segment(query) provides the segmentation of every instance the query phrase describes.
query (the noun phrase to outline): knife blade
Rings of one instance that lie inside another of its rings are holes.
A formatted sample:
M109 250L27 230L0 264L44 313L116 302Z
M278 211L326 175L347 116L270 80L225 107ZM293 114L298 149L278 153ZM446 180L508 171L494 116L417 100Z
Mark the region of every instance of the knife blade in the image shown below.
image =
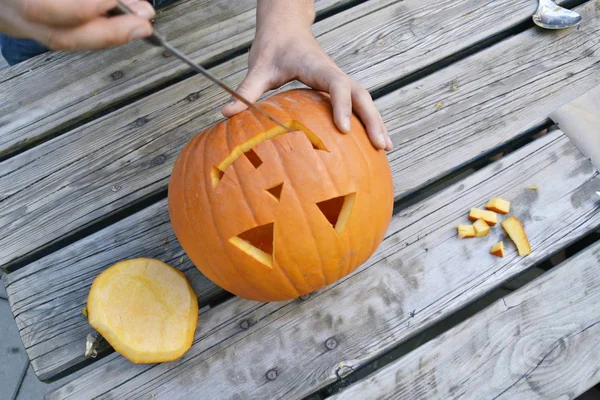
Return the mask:
M246 105L251 109L257 111L264 116L282 128L289 132L293 132L292 130L270 114L264 110L237 93L221 80L200 65L196 63L182 52L167 41L165 37L154 28L152 34L148 37L144 39L147 43L157 47L162 47L190 66L194 71L203 75L215 84ZM115 15L134 14L131 9L120 1L117 1L117 6L109 12L109 15Z

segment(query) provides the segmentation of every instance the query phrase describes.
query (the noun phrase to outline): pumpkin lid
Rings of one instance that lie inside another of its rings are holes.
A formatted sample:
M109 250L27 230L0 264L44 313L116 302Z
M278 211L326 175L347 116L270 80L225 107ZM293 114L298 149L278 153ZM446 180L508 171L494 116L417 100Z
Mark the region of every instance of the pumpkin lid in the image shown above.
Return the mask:
M198 319L198 305L196 296L184 274L176 269L158 260L145 258L138 258L120 262L108 268L95 278L88 296L87 312L90 325L99 332L114 349L133 363L148 363L172 361L180 357L191 347Z

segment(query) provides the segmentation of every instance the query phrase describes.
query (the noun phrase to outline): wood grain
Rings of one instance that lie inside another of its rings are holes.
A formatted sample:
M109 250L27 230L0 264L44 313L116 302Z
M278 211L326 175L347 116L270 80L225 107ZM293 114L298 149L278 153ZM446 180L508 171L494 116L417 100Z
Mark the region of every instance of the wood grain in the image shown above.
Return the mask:
M64 315L60 310L54 315L49 316L50 321L39 319L41 326L36 326L39 320L31 319L29 323L23 322L23 327L27 327L26 335L23 339L28 341L30 346L35 346L41 351L35 354L37 360L32 364L39 366L39 370L43 377L50 378L66 364L74 363L81 355L77 350L65 345L58 349L52 345L52 336L48 338L38 334L35 340L31 339L40 328L42 331L51 329L55 332L60 331L60 344L69 343L79 343L82 339L82 331L64 329L60 327L63 321L71 321L79 316L75 307L71 310L67 308ZM134 256L139 253L137 249L149 249L161 246L160 238L150 230L143 235L133 236L129 239L123 239L122 246L130 249L118 255L124 257ZM27 276L37 273L37 269L43 269L44 261L32 265L10 276L16 281L24 277L23 287L39 288L40 283L48 279L45 274L53 274L53 270L46 270L33 285L26 282ZM117 234L124 238L123 233L135 227L139 220L135 217L114 226L114 230L110 229L98 236L98 241ZM102 269L116 260L107 253L100 252L88 266L97 265ZM73 286L73 297L82 300L85 296L85 286L90 284L93 274L89 274L83 281L83 285ZM423 165L415 164L404 171L403 180L415 175L419 175L423 168ZM62 298L70 298L68 292L62 292L54 304L59 305ZM22 297L40 298L41 294L29 292ZM51 287L43 286L39 289L41 293L51 293ZM53 263L63 268L64 264L59 261L64 253L59 253L60 257ZM468 159L456 159L452 161L455 165L466 162ZM165 214L164 222L166 220L166 204L157 207ZM113 188L118 191L123 190L118 186L114 186L105 192L114 193ZM162 232L170 232L170 228L161 226L158 230ZM488 136L479 135L479 139L484 141L491 140ZM24 312L29 306L24 302L19 312ZM466 142L476 148L480 148L484 146ZM412 126L413 132L418 131L418 126ZM478 60L474 59L470 65L476 64ZM85 243L93 244L95 240L91 240ZM82 251L75 248L73 252ZM174 237L170 236L170 240L174 241ZM140 217L142 221L147 217ZM397 185L402 183L397 180ZM83 266L84 270L89 267Z
M181 359L173 363L157 365L133 365L116 354L109 356L110 361L55 393L50 398L92 398L96 396L127 398L155 395L159 398L278 398L301 398L349 373L525 270L600 224L600 212L595 193L600 182L600 177L589 161L559 132L555 132L465 179L434 196L395 215L386 238L375 255L356 272L305 300L280 303L257 303L235 298L209 310L200 321L192 349ZM456 236L456 226L466 220L469 207L482 205L491 197L499 195L513 201L513 213L523 220L534 250L532 255L522 259L511 246L502 260L488 254L489 248L502 234L498 228L491 236L478 241L459 241ZM269 382L264 375L271 369L277 370L277 379ZM324 342L334 336L338 346L329 351ZM543 186L539 192L525 190L534 182ZM240 322L249 321L250 329L240 329ZM552 186L540 183L552 180ZM14 287L8 284L9 295Z
M13 158L0 165L7 172L0 176L0 227L0 265L9 263L35 249L45 246L94 222L166 186L172 165L179 151L192 136L221 118L219 109L227 100L226 96L201 78L192 78ZM544 121L548 111L579 95L600 82L598 55L580 56L597 46L593 39L600 37L597 11L593 9L586 13L586 23L579 29L550 36L536 30L528 31L407 87L381 98L377 102L396 144L396 150L389 155L395 178L396 196L407 193L524 132L529 128ZM405 9L405 2L366 15L379 18L378 29L369 29L371 41L376 43L393 21L400 30L403 23L392 17ZM447 25L450 31L435 28L427 42L437 44L435 38L448 41L447 48L456 49L459 43L466 43L461 33L472 26L463 21L463 25ZM345 27L339 31L335 28L319 37L325 48L336 43L338 51L331 48L331 54L344 58L349 51ZM238 58L216 68L216 73L235 87L243 78L245 61ZM376 57L370 52L364 52L365 60L359 52L353 61L367 70ZM404 62L402 57L394 57L382 62L391 72ZM438 60L444 52L427 53L421 62ZM358 18L347 25L361 30L365 22ZM550 49L547 53L531 53L531 45ZM414 164L424 164L421 168L407 173ZM376 70L374 76L392 79ZM390 55L384 43L380 51ZM564 63L569 63L569 71L564 71ZM461 13L456 18L467 21ZM570 71L576 75L565 78ZM495 135L488 134L497 127Z
M188 68L173 57L164 57L162 49L151 47L140 40L115 49L92 52L60 52L43 54L28 61L0 72L0 156L10 153L61 130L102 110L107 110L130 98L158 87L166 82L183 74ZM195 61L202 64L211 63L248 46L254 37L256 0L237 0L233 2L225 0L182 0L156 13L156 26L172 43L180 48ZM351 2L353 0L316 0L315 7L318 15Z
M600 381L600 275L600 242L592 246L555 269L502 299L473 317L330 399L457 399L461 398L482 399L534 399L575 398Z
M183 271L194 288L201 306L208 304L226 293L217 287L199 272L180 247L172 231L164 201L145 209L110 229L103 230L55 253L50 257L34 264L36 273L24 270L7 278L6 285L12 285L15 290L10 300L13 315L18 315L17 324L23 342L31 345L29 355L41 369L50 368L57 374L84 361L85 338L91 329L82 313L92 281L98 274L109 266L124 259L139 257L157 258ZM59 365L53 364L57 360L62 360ZM53 357L47 357L50 351ZM39 376L44 379L51 377Z

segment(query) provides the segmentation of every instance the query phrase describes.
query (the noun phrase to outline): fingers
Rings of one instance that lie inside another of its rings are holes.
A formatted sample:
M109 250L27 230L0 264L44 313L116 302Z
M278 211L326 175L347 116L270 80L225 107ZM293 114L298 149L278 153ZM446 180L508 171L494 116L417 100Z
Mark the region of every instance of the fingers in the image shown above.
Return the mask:
M260 97L263 94L270 89L270 77L269 72L262 68L256 67L250 70L245 78L236 91L237 93L245 98L252 103L256 102ZM248 107L244 103L236 99L234 99L222 109L222 114L226 117L230 117L246 109Z
M352 103L354 109L365 126L369 137L374 146L378 149L389 151L393 146L391 140L388 135L387 130L379 112L376 107L369 92L356 83L354 83L352 89Z
M93 49L100 49L108 47L121 45L133 40L140 39L149 36L153 30L150 22L133 15L123 15L109 18L98 18L79 26L72 28L63 28L49 29L46 33L46 39L44 43L49 47L54 50Z
M350 119L352 112L352 90L350 81L344 77L341 77L334 80L329 86L329 91L333 108L334 120L337 127L344 133L350 133Z
M296 45L296 51L290 51L294 46L284 39L283 43L287 43L283 48L268 52L258 43L253 43L253 51L262 51L262 58L268 60L259 64L254 64L251 52L249 73L239 87L237 92L251 102L258 100L263 93L292 79L296 79L316 90L327 91L330 95L333 108L333 116L335 124L339 130L345 133L349 133L351 129L351 118L353 109L364 124L370 140L376 149L390 151L393 146L382 118L373 101L368 91L344 74L335 63L320 48L310 32L310 40L301 40ZM222 113L225 117L230 117L248 108L242 101L234 100L223 108ZM268 68L260 68L267 64ZM277 37L272 39L277 42Z
M316 90L323 90L329 92L333 107L334 121L339 130L345 133L350 132L350 118L353 109L365 126L369 137L375 148L388 151L392 149L393 145L383 121L368 91L344 74L335 64L327 62L328 59L321 59L321 63L317 61L311 63L310 71L300 71L299 80Z
M75 0L55 0L51 1L41 0L21 0L18 4L20 5L22 15L27 21L37 23L54 26L76 26L103 15L116 5L116 0L87 0L83 1Z
M44 0L22 0L18 2L21 14L26 21L39 24L57 27L73 27L81 25L103 16L111 9L116 6L118 0L54 0L50 1ZM154 15L154 11L151 5L147 1L127 0L123 2L130 7L136 14L145 19L151 19Z
M127 5L133 12L133 13L142 18L146 20L150 20L154 17L156 13L154 9L151 4L147 1L139 0L124 0L123 3Z

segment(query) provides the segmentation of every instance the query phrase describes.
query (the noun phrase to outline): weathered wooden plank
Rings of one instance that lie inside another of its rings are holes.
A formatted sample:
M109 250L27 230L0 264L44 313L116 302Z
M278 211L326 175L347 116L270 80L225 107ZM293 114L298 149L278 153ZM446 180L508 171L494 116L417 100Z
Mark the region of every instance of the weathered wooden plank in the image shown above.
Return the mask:
M64 52L42 55L9 69L0 71L0 156L7 154L110 107L158 86L186 71L186 66L174 58L165 58L161 50L139 41L118 48L104 51L68 53ZM198 63L210 63L230 53L248 47L254 35L256 0L237 0L233 2L225 0L183 0L158 12L155 25L176 45L182 49ZM315 7L318 15L351 3L353 0L316 0Z
M69 208L74 206L70 218L72 231L85 224L73 210L87 203L97 204L98 199L95 195L85 196L85 192L92 187L103 186L101 175L107 172L106 156L112 158L111 175L118 170L129 169L132 160L136 166L130 177L136 182L146 176L152 180L158 178L163 187L177 153L196 131L190 124L177 135L170 131L176 127L211 110L201 124L205 126L221 118L219 110L215 108L215 99L222 106L226 100L223 92L209 83L201 76L181 83L143 101L131 105L82 127L77 130L4 162L0 164L0 180L8 183L0 188L0 203L7 204L6 200L30 184L44 191L52 187L64 193L54 193L65 201L69 197L63 190L70 191L76 187L82 190ZM315 31L333 29L347 21L366 15L397 0L380 0L344 11L344 18L330 18L315 25ZM239 57L213 70L217 75L234 74L239 84L245 73L246 57ZM56 173L66 178L62 173L67 171L68 165L85 167L70 178L68 184L63 187L47 186L48 180ZM137 170L139 165L136 160L142 154L154 153L157 143L159 148L165 146L169 151L153 154L152 160L143 167L143 171ZM114 137L100 127L105 124L116 127L123 141L115 147L109 145ZM106 195L120 197L121 189L126 187L122 181L111 185ZM16 239L21 235L5 224L0 230L0 236L10 235ZM28 176L25 186L17 181L16 170ZM130 133L143 131L155 133L138 142L141 137ZM128 160L121 160L118 167L112 162L118 160L123 150L129 153ZM155 184L138 193L142 196L158 188ZM75 148L61 154L53 153L60 148L66 149L71 146ZM22 205L29 204L32 211L39 208L27 200ZM104 215L102 211L94 217L86 213L92 219L100 218ZM98 160L100 164L89 159L90 153L97 153L92 158ZM48 222L54 218L45 213L44 219ZM160 177L154 176L156 169L160 170ZM161 121L155 114L167 117ZM201 101L192 103L201 95ZM110 209L122 207L122 203ZM97 128L106 132L99 134ZM52 152L54 156L46 158Z
M191 79L36 148L1 164L7 173L0 177L0 192L4 199L0 219L0 265L5 264L101 218L166 185L172 164L181 147L196 133L220 118L219 107L228 100L222 92L202 80ZM575 97L600 81L598 56L580 57L581 53L594 48L594 38L600 37L597 27L597 10L586 11L587 22L580 29L551 35L532 30L424 79L413 86L392 93L377 102L397 145L390 158L396 178L396 196L405 193L510 139L547 117L547 111ZM359 30L368 22L375 27L367 30L375 48L382 33L403 26L393 16L401 14L405 7L404 1L349 23ZM324 33L319 39L335 58L354 52L347 44L345 27ZM429 34L435 36L425 41L437 45L437 40L445 40L449 49L454 49L467 41L453 30L448 31L436 25ZM236 59L216 69L219 76L231 74L226 80L235 86L243 79L245 61ZM353 60L367 70L373 61L381 61L368 52L363 60L360 51ZM391 71L404 62L404 58L392 57L382 63ZM557 49L557 53L531 53L529 44ZM460 32L471 27L461 12L457 17L466 25L446 25ZM387 49L385 42L380 51L389 54L392 49L406 55L406 50L391 43ZM438 60L445 52L422 55L421 62ZM560 66L567 61L575 75L568 79ZM405 172L410 165L424 161L424 167L411 174ZM492 127L501 127L495 137L486 134ZM391 77L377 70L374 76ZM564 46L571 46L573 50L563 51ZM545 73L542 79L531 78Z
M36 346L41 350L34 355L39 359L34 362L34 366L39 366L39 371L44 371L46 378L52 377L54 368L61 370L63 363L71 363L82 355L65 344L59 351L49 341L53 340L39 334L33 341L34 331L51 329L55 332L60 332L60 342L58 340L53 343L77 343L82 341L82 331L71 331L60 327L63 321L71 320L78 317L75 309L71 310L67 308L63 314L61 309L56 309L56 314L51 316L50 320L40 320L41 326L36 326L38 320L21 320L22 328L27 327L28 333L23 339L28 341L27 347ZM145 235L141 235L121 242L123 247L129 247L132 257L139 253L135 250L139 248L148 249L161 245L159 238L150 231ZM132 218L114 226L114 229L102 237L114 235L127 236L123 234L139 223L137 218ZM22 279L37 272L38 269L42 269L45 261L41 261L10 275L13 281ZM118 258L112 258L106 253L98 253L88 265L94 264L104 267L115 261ZM44 286L41 291L24 293L20 297L15 297L15 301L29 298L34 299L41 299L45 293L52 294L49 288ZM419 175L424 167L416 163L400 178L407 179L414 175ZM39 287L39 282L46 281L45 274L53 274L53 270L45 270L33 285L23 282L23 286L34 290ZM82 286L76 286L73 295L76 299L84 299ZM36 306L23 302L19 313ZM459 158L464 153L460 153L453 162L455 166L468 160ZM476 149L485 149L484 145L466 141ZM51 263L62 267L60 252L57 260ZM68 299L72 295L65 292L61 292L62 299ZM490 137L479 135L477 139L486 142ZM412 126L410 132L418 132L418 126ZM124 257L130 257L129 253L125 252L118 255ZM161 231L170 231L169 227L161 227ZM166 206L158 207L166 214ZM92 275L89 275L85 284L89 284ZM396 185L402 185L402 182L396 179ZM60 362L55 362L58 359L64 360ZM61 354L55 354L57 350ZM170 239L175 240L171 235ZM35 312L35 308L30 311ZM119 188L115 186L115 190ZM55 304L59 304L58 300Z
M600 285L600 242L555 269L502 299L473 317L393 363L336 395L331 399L456 399L460 398L483 399L528 399L575 398L600 381Z
M235 298L208 311L199 324L193 348L180 360L170 364L150 365L133 365L115 353L106 364L54 393L50 398L134 398L148 396L173 399L180 398L300 398L348 373L501 284L600 224L600 212L595 193L600 183L600 177L589 161L558 131L514 153L430 198L395 215L387 237L371 260L350 276L311 296L308 300L279 303L257 303ZM513 201L513 213L523 220L534 249L533 255L521 259L512 247L504 259L489 256L489 248L502 234L498 227L490 237L475 241L461 241L456 238L456 225L464 222L470 206L483 204L494 195L502 195ZM553 181L537 192L524 189L530 184ZM276 380L267 380L265 375L270 370L277 370ZM249 320L250 328L246 330L239 328L242 320ZM331 351L325 344L328 338L335 338L337 345L330 345Z
M35 359L43 355L36 363L43 365L49 353L53 355L51 360L61 360L59 366L51 363L46 366L54 371L54 375L85 361L83 350L85 346L85 338L91 329L82 313L92 281L99 273L110 265L124 259L139 257L158 258L183 271L193 286L202 307L226 293L206 278L191 263L179 245L171 229L165 203L161 202L144 210L120 224L118 229L105 229L80 241L77 245L64 248L53 255L34 264L36 269L21 271L7 279L6 284L13 287L10 303L23 342L31 346L29 357Z

